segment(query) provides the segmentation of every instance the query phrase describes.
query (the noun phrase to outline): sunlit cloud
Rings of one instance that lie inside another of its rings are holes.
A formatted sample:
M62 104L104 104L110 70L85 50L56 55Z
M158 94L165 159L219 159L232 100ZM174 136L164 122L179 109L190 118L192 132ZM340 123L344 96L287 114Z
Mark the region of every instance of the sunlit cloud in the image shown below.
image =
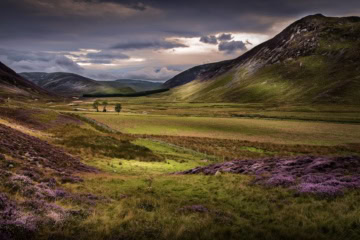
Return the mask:
M201 42L200 41L200 37L197 37L193 38L168 38L169 40L176 41L180 42L188 46L187 48L176 48L165 50L164 53L169 54L190 54L209 53L215 51L217 49L216 45L212 45Z

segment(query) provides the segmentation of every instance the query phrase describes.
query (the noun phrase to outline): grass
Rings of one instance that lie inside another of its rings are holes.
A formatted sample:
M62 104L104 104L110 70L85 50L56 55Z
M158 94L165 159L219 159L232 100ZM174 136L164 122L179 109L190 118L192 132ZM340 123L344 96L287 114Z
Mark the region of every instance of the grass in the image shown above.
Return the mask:
M201 117L183 117L173 116L121 114L119 115L98 113L100 114L87 114L85 115L107 125L121 132L133 134L145 134L162 135L181 136L204 137L227 139L231 139L288 144L332 145L360 142L360 125L350 124L343 124L316 122L254 119L221 118Z
M257 159L267 157L290 156L308 155L327 156L332 155L330 156L356 155L360 155L360 144L346 144L334 146L301 145L280 144L256 142L226 139L205 138L195 137L164 136L152 136L152 138L159 139L163 141L194 150L195 151L217 156L221 160L244 159Z
M38 234L37 239L126 239L130 240L155 239L272 239L360 239L360 190L352 190L336 198L319 197L311 195L298 195L293 189L263 187L253 184L253 176L220 173L216 176L196 175L177 175L172 173L236 158L249 159L277 156L322 155L339 155L344 156L360 154L360 119L358 81L355 70L357 61L342 65L321 53L353 47L347 41L333 42L338 36L354 30L352 25L341 26L320 43L318 56L304 57L263 68L253 74L247 74L247 69L237 69L212 81L194 82L167 93L138 98L109 98L108 113L92 113L92 99L76 102L76 109L84 114L76 118L82 121L83 125L62 125L43 134L48 141L60 145L69 152L82 158L82 162L100 169L99 173L79 174L83 182L63 184L59 186L72 193L93 194L102 198L93 205L79 201L61 200L55 202L67 209L80 209L88 214L69 217L62 222L47 224ZM74 108L67 102L33 102L37 107L73 112ZM55 121L54 111L29 116L44 124ZM184 210L185 206L201 205L209 211L200 212ZM111 112L115 103L123 103L123 112L119 115ZM15 123L5 121L8 126L17 127ZM17 106L18 102L12 101L6 105ZM354 51L347 56L354 57L358 51ZM30 129L17 128L22 131L30 133ZM6 188L0 182L0 191ZM288 104L297 102L302 104Z
M80 193L91 193L111 199L109 203L101 203L96 206L91 215L84 220L65 223L61 229L52 230L60 236L70 240L75 238L71 237L76 233L76 239L103 239L115 238L124 239L271 239L356 239L359 235L359 218L360 210L357 203L360 197L359 192L352 192L341 198L335 199L324 199L307 196L297 196L290 190L275 188L269 189L251 185L251 177L240 175L223 174L219 177L213 176L185 176L165 175L159 173L174 170L168 168L167 163L147 163L131 161L132 165L130 169L139 164L146 168L146 172L139 171L135 174L115 173L106 167L101 168L106 172L97 176L85 176L85 182L69 186L72 191ZM181 211L181 208L190 205L202 205L210 210L204 213Z
M86 157L85 162L102 170L99 174L83 174L84 182L64 186L69 190L76 193L90 193L105 197L107 201L99 203L91 210L91 214L83 219L70 219L62 225L62 229L44 229L44 237L49 234L68 239L80 239L107 239L111 238L126 239L288 239L356 239L360 236L359 225L360 208L357 203L360 198L360 192L352 191L341 197L332 199L320 198L306 195L300 196L288 189L278 188L267 188L251 185L252 177L243 175L223 174L219 176L189 175L185 176L169 174L222 160L216 150L202 153L201 146L216 149L223 148L229 152L229 145L234 146L241 152L247 152L257 157L271 154L280 155L285 152L300 152L307 149L308 154L317 152L325 154L340 153L340 149L332 147L289 145L278 145L271 143L256 143L225 139L170 136L139 136L133 136L131 143L151 150L153 154L163 157L163 162L148 162L110 157ZM182 210L184 206L201 205L209 210L205 213ZM108 114L105 116L113 122L110 126L122 126L115 120L127 117ZM134 122L133 118L125 122ZM141 125L145 123L135 122ZM103 114L98 115L106 118ZM181 120L186 118L177 117Z
M229 70L220 75L213 73L214 77L196 80L171 90L167 95L168 99L175 101L200 102L276 103L281 104L317 104L321 103L334 104L360 104L358 97L359 91L359 74L356 63L359 59L355 54L358 50L358 41L355 36L359 33L358 23L337 26L329 33L325 28L322 35L316 37L319 41L315 52L297 58L295 52L304 48L303 44L307 40L297 41L285 50L290 55L273 64L262 65L261 57L256 57L250 62L237 63ZM263 53L262 57L270 57ZM210 73L205 75L213 75Z
M126 135L116 134L106 134L87 128L75 125L67 124L67 125L52 129L51 131L57 139L55 142L68 148L73 153L82 155L83 157L87 155L94 156L100 156L117 158L134 159L145 161L162 161L162 158L154 154L148 148L133 144L130 141L134 139Z
M218 104L198 103L174 104L155 102L145 105L139 99L135 99L124 105L124 111L130 111L141 112L156 105L158 111L170 112L169 115L122 113L87 113L76 118L84 123L77 125L64 125L48 130L53 138L47 137L48 141L58 144L73 154L81 157L83 162L99 169L100 173L79 174L85 181L77 183L60 185L67 191L80 194L91 194L102 197L93 205L77 201L61 200L55 202L67 209L81 209L87 214L69 217L61 223L45 225L37 235L36 239L94 239L190 239L358 239L360 235L359 205L360 191L354 190L336 198L324 198L307 195L298 195L292 189L278 188L267 188L252 184L253 177L245 175L221 174L217 176L195 175L176 175L172 173L235 158L258 158L275 156L310 155L351 155L360 153L358 137L360 125L355 124L314 121L256 119L246 118L231 118L228 114L241 109L246 112L273 114L278 117L288 114L293 114L299 117L324 118L331 115L338 120L342 118L357 119L357 107L340 108L324 106L295 106ZM205 212L195 212L182 209L194 205L200 205L209 210ZM182 116L188 110L195 111L197 107L201 116ZM52 121L51 113L44 112L40 122Z
M359 225L360 210L357 203L360 198L360 192L354 191L336 199L327 199L308 196L299 196L291 190L280 188L267 188L251 185L252 177L243 175L223 174L219 176L189 175L175 175L169 174L220 160L210 155L206 155L182 146L177 142L173 144L165 142L166 139L153 139L133 138L131 143L151 150L153 154L160 156L165 160L161 162L149 162L102 156L84 155L84 162L101 170L100 174L81 174L85 182L62 185L68 190L74 193L84 194L91 193L106 199L91 207L78 202L59 202L64 206L81 209L86 208L91 213L87 216L69 218L59 226L44 228L37 239L46 239L50 235L58 239L147 239L306 239L356 239L360 236ZM202 205L210 211L202 213L182 210L183 206ZM267 151L265 145L260 148L244 145L241 150L262 154ZM216 144L204 141L204 145L209 145L215 148ZM77 135L72 128L68 135ZM175 138L187 142L192 143L189 139ZM113 133L96 132L108 136ZM80 149L87 148L80 145ZM208 158L208 162L202 161Z

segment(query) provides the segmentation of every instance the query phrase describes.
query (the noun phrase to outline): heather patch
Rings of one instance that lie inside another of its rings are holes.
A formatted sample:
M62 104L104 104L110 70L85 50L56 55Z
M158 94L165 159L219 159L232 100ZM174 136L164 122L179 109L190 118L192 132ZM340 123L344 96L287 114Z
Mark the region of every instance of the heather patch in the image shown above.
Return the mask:
M38 109L18 108L8 108L0 107L0 117L7 119L11 121L27 127L39 130L44 130L52 128L60 125L71 124L82 124L81 121L69 115L59 114L54 111L46 111Z
M61 225L68 221L73 217L75 212L79 211L72 208L66 209L57 203L58 201L71 203L71 206L76 205L80 206L87 205L86 210L81 210L83 216L87 216L92 209L91 206L95 206L97 202L105 200L105 198L96 196L92 194L78 194L69 192L57 187L56 180L52 178L45 179L40 183L31 179L30 177L7 171L3 171L2 178L2 186L9 194L0 193L0 239L33 239L40 229L47 226L52 226L56 227ZM15 195L21 197L15 199L8 197Z
M74 173L75 172L96 172L96 170L81 163L80 159L72 157L63 150L35 137L30 136L14 129L0 124L0 152L5 153L22 162L26 165L26 169L29 169L42 167L51 169L61 175Z
M351 157L325 157L299 156L301 157L275 158L269 158L257 160L235 160L230 162L215 164L205 167L200 167L182 172L180 174L197 174L202 173L208 175L214 175L218 172L224 172L242 174L255 175L254 183L272 187L289 187L296 190L298 193L307 194L313 194L325 196L335 196L343 194L347 189L360 189L360 158L355 156Z

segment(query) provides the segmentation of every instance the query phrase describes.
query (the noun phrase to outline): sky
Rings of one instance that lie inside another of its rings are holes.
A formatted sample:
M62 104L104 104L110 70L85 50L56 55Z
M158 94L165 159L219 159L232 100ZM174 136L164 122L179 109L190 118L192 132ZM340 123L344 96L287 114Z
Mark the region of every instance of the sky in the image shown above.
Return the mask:
M294 21L308 15L320 13L329 16L360 16L360 0L354 0L251 0L216 0L144 0L140 1L122 0L0 0L0 61L19 72L71 72L99 80L112 80L124 78L164 81L193 66L237 57L264 41L273 37Z

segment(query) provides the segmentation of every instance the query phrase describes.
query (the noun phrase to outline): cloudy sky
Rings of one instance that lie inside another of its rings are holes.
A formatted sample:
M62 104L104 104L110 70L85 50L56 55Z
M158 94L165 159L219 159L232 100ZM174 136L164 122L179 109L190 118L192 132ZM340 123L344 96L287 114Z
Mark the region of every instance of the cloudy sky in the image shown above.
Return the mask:
M299 1L279 0L216 0L142 0L137 1L127 0L0 0L0 60L18 72L54 72L59 71L72 72L101 80L109 80L123 78L145 79L163 81L192 66L236 57L262 42L272 37L293 21L310 14L320 13L330 16L360 15L360 0L303 0Z

